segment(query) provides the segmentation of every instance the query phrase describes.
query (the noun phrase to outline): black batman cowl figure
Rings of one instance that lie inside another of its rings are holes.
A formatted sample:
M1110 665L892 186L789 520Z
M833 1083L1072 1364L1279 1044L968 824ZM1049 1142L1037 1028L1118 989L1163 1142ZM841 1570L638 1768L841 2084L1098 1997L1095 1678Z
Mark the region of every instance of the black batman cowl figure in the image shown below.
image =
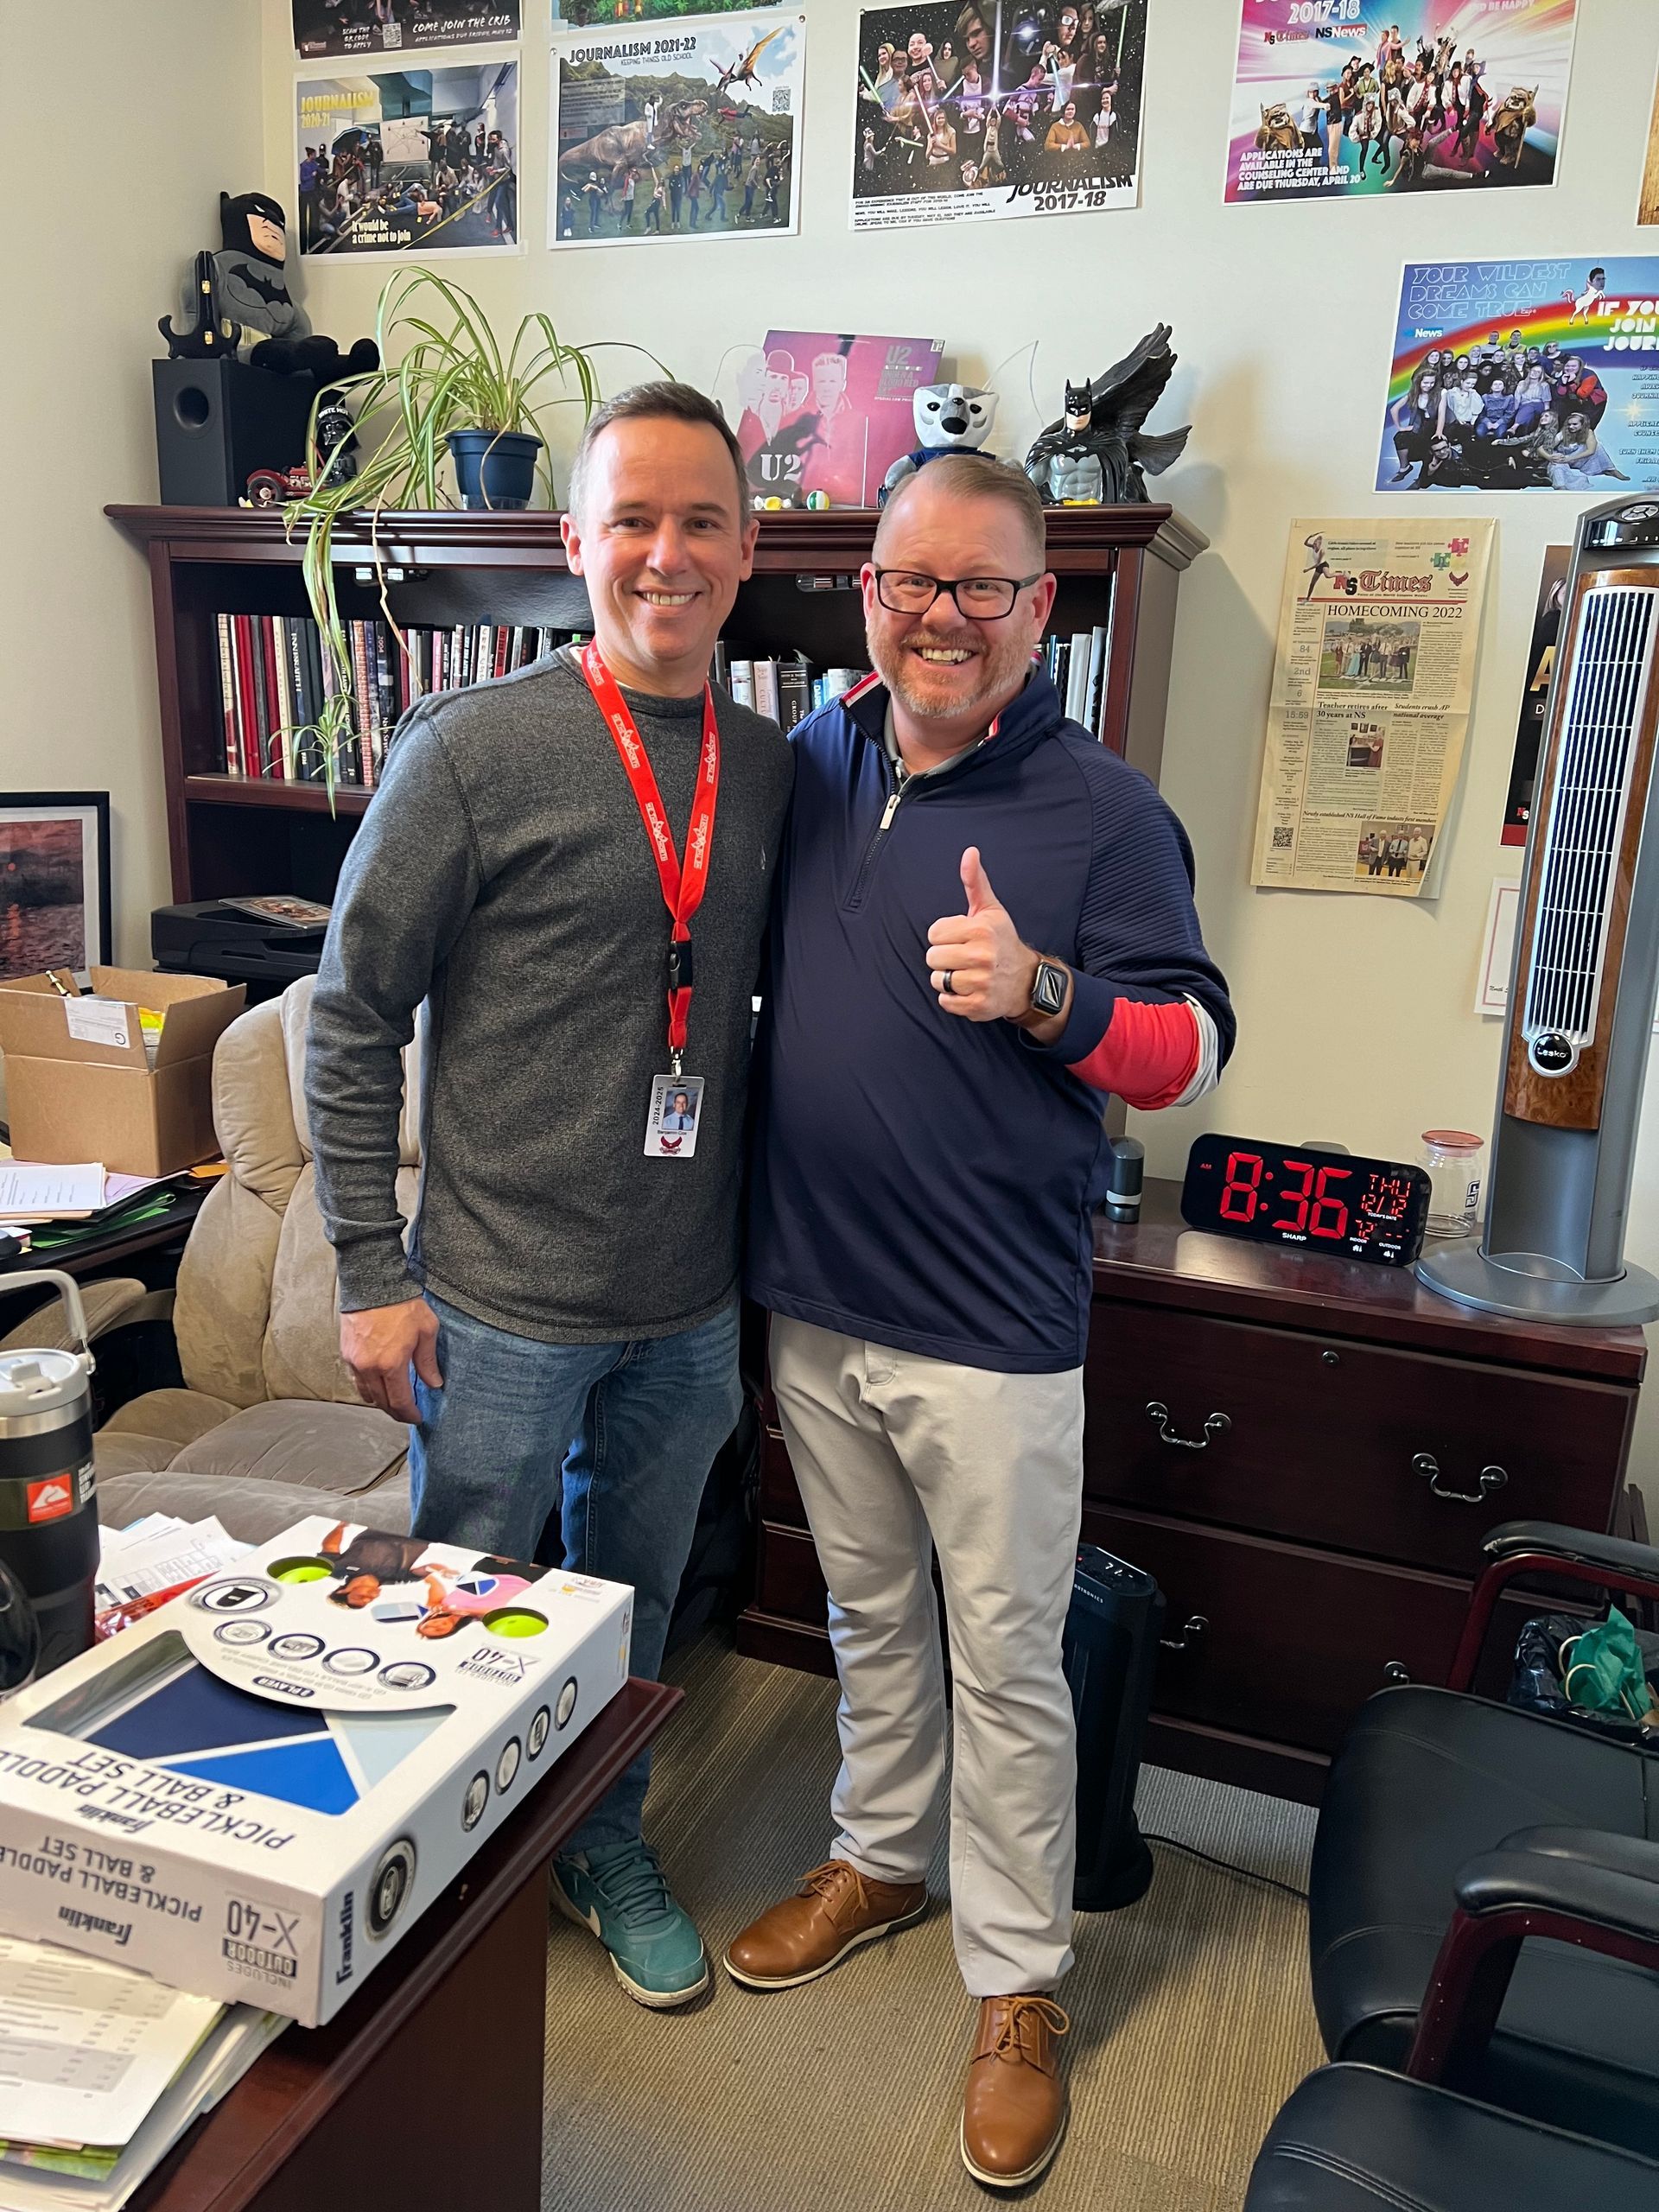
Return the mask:
M181 289L181 329L168 316L158 325L173 356L224 353L281 374L310 374L320 385L372 371L378 365L378 352L372 340L362 338L344 355L333 338L313 333L308 317L289 293L286 274L286 216L281 205L267 194L220 195L222 247L217 253L199 255Z

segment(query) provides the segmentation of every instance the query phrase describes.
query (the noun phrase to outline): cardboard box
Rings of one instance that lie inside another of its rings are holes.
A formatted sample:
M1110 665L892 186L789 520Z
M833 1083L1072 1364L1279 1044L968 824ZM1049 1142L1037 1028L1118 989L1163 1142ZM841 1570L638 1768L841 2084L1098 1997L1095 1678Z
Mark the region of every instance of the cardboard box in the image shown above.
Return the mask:
M99 1161L111 1172L161 1177L218 1155L219 1148L212 1122L211 1066L217 1038L244 1007L246 987L209 978L95 966L89 971L99 1007L90 999L61 996L47 974L26 978L0 988L0 1051L4 1056L11 1148L18 1160L48 1162ZM140 1007L163 1014L151 1065L139 1018Z
M13 1698L0 1711L0 1927L146 1970L178 1987L228 2001L249 2001L313 2025L329 2018L609 1700L626 1678L633 1593L624 1586L329 1522L313 1516Z

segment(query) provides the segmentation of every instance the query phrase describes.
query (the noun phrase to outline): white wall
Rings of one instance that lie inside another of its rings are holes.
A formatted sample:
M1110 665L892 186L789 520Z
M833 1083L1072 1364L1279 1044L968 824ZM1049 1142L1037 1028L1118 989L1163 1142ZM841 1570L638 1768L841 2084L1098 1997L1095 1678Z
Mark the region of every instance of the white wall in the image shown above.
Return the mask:
M0 0L0 80L14 118L62 118L18 168L0 261L10 321L0 362L6 525L0 608L0 789L109 791L111 796L116 959L148 966L150 909L170 898L148 573L143 557L102 514L106 502L153 502L157 495L149 362L162 350L156 319L175 304L181 273L201 245L218 245L217 194L260 184L258 0L82 0L72 10Z
M1183 581L1163 784L1194 838L1206 937L1233 984L1241 1036L1217 1104L1141 1122L1154 1169L1176 1173L1200 1123L1293 1139L1319 1135L1408 1159L1426 1126L1491 1128L1499 1027L1469 1011L1491 877L1519 865L1497 842L1542 548L1567 539L1586 500L1567 495L1447 495L1440 512L1496 514L1499 526L1472 735L1440 898L1430 904L1249 889L1247 880L1278 596L1289 518L1386 512L1370 488L1402 260L1560 254L1579 261L1659 248L1659 234L1634 228L1659 22L1629 0L1583 0L1558 188L1548 191L1282 207L1224 207L1220 194L1240 0L1152 0L1141 205L1136 211L854 237L848 226L857 0L810 0L800 238L545 251L546 1L526 0L522 201L530 252L512 261L448 264L502 321L543 308L567 336L647 344L678 373L707 385L728 344L758 342L768 324L941 334L960 372L984 377L1035 336L1038 414L1020 360L1003 374L1000 448L1023 449L1071 373L1096 372L1160 318L1172 321L1181 365L1154 428L1193 422L1187 455L1158 486L1213 542ZM291 67L286 0L265 0L268 183L291 200ZM313 317L343 340L367 325L385 265L365 261L307 270ZM1630 1256L1659 1268L1659 1087L1656 1088L1632 1208ZM1638 1447L1659 1502L1659 1389L1651 1430ZM613 355L611 380L626 381L631 357Z

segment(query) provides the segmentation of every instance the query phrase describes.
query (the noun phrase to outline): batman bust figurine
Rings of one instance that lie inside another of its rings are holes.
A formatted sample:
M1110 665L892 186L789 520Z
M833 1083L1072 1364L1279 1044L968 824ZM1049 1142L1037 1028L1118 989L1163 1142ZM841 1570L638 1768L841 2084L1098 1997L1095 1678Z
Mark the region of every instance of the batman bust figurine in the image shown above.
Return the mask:
M1176 358L1169 348L1170 326L1160 324L1126 357L1091 383L1066 384L1064 416L1046 428L1027 454L1026 471L1048 505L1146 503L1145 474L1159 474L1180 455L1191 429L1150 435L1141 426L1171 378Z

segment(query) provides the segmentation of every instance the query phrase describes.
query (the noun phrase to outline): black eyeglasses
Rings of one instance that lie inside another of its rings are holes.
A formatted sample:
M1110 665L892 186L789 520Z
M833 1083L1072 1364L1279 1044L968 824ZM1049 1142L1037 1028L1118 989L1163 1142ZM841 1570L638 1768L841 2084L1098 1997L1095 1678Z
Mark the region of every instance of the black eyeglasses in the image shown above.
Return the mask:
M887 610L912 616L925 613L942 593L951 596L958 613L969 620L1001 620L1010 614L1019 593L1041 579L1044 570L1020 579L984 576L947 580L917 572L878 568L874 571L878 601Z

